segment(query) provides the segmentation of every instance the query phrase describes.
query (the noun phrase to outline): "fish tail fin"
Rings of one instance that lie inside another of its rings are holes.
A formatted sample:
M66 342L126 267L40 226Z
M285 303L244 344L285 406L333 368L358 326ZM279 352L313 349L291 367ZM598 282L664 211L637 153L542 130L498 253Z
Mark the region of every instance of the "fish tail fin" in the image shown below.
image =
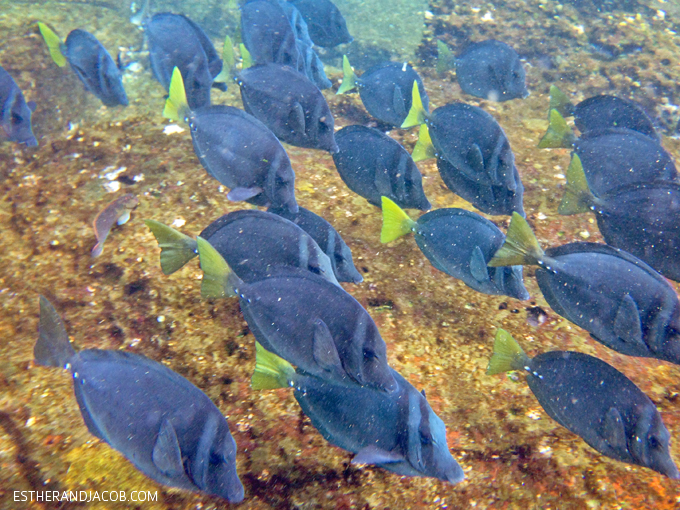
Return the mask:
M251 380L251 385L252 389L257 390L276 389L290 387L292 379L295 374L295 370L289 362L274 354L268 351L258 342L256 342L256 365Z
M48 26L41 22L38 22L38 28L49 50L51 56L56 65L63 68L67 63L66 59L61 50L62 41L60 39Z
M221 83L225 83L229 81L231 73L235 66L235 58L232 40L228 34L225 38L222 54L223 65L221 71L214 79L215 82Z
M487 368L487 375L494 375L513 370L520 370L530 365L530 359L525 353L511 334L504 330L499 328L496 333L494 345L494 351Z
M427 113L423 105L417 81L414 79L412 90L412 104L407 116L400 127L404 129L425 123Z
M239 49L242 61L242 68L244 70L253 66L253 62L251 54L243 43L239 43Z
M161 249L160 262L162 270L165 275L169 275L175 272L181 268L192 259L197 256L197 242L190 237L166 225L154 220L144 220L145 224L153 234Z
M382 206L383 222L380 239L382 243L388 243L405 235L412 231L416 223L393 201L387 197L382 196Z
M549 127L539 142L538 148L571 148L576 138L573 132L566 122L564 118L557 109L551 109L549 113Z
M579 156L574 152L566 174L567 180L566 190L558 209L559 215L571 215L590 211L590 206L596 199L590 190L588 184Z
M163 117L176 121L185 119L189 111L185 88L182 76L180 70L176 67L174 67L170 85L168 98L167 98L163 112Z
M438 74L442 74L453 68L452 62L454 62L454 58L452 53L448 46L441 40L436 40L438 53L436 65L436 71Z
M62 319L52 305L42 294L40 297L40 309L39 336L34 348L34 357L36 362L42 366L64 367L76 352L70 342L65 328Z
M521 265L534 265L544 258L544 252L540 247L537 239L526 220L517 211L513 213L505 241L489 262L487 266L494 267Z
M568 96L555 85L550 85L550 95L549 110L556 110L564 117L572 115L574 107L573 103L569 100Z
M216 298L236 296L236 289L242 282L232 270L219 252L206 240L199 236L196 238L198 254L200 262L200 266L204 274L202 281L201 292L202 296L206 298Z
M411 155L414 162L422 161L423 160L433 158L436 156L434 147L429 132L429 127L425 124L421 124L420 127L418 140Z
M352 68L346 55L343 55L343 80L336 94L343 94L355 88L357 84L357 79L355 74Z

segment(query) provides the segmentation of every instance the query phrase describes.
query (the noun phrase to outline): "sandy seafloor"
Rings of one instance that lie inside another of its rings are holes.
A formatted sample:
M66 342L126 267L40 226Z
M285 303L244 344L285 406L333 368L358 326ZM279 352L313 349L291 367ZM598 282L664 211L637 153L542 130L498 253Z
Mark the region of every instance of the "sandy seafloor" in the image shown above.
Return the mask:
M606 459L546 416L522 379L484 375L497 327L509 330L531 355L554 349L570 349L596 355L624 372L656 403L672 436L672 456L680 462L680 367L649 359L629 358L608 350L550 310L541 295L530 268L524 272L532 300L525 302L479 294L433 268L408 237L383 247L379 241L380 211L349 191L337 174L329 154L287 146L295 171L298 202L331 221L351 247L365 283L345 286L372 314L388 346L389 363L419 389L425 389L432 407L447 424L450 450L466 471L466 481L455 486L431 479L400 477L378 468L350 466L351 455L328 444L302 415L290 391L252 392L248 382L254 366L254 342L235 300L207 301L200 298L200 272L195 261L168 278L160 273L157 245L141 219L153 218L195 235L220 215L244 206L227 202L226 193L198 164L187 132L164 135L163 88L153 80L142 48L142 32L129 22L128 2L30 2L4 0L0 2L0 61L39 108L33 117L38 149L6 143L0 145L0 306L0 507L5 508L133 508L128 504L15 503L15 490L158 490L158 500L136 508L198 509L227 507L221 500L159 486L136 471L122 456L89 434L83 423L67 372L36 366L31 359L38 321L38 293L48 296L62 316L77 348L127 349L164 363L203 389L226 415L238 446L238 469L247 493L241 509L327 508L332 509L481 508L485 509L680 508L680 484L648 470ZM597 11L591 0L562 5L550 0L495 4L480 2L454 7L451 1L385 3L387 12L415 7L416 21L405 27L386 21L396 35L390 44L389 32L377 30L381 15L361 16L361 3L346 2L349 26L358 42L347 50L360 70L379 58L409 59L423 76L433 106L459 99L481 105L500 122L509 137L524 184L527 217L544 247L575 241L602 241L592 214L561 218L556 212L569 159L568 150L538 150L536 144L545 127L549 84L556 83L577 101L598 93L615 93L638 100L658 120L665 147L678 159L680 142L671 137L678 118L680 63L679 10L674 1L625 2L626 10ZM498 104L463 96L452 72L440 77L434 72L435 36L457 50L469 39L501 38L524 55L531 97ZM140 62L124 75L131 106L109 110L85 91L70 71L53 65L34 24L39 20L50 23L63 36L77 26L93 32L114 55L120 49L125 62ZM237 10L222 2L173 2L156 7L187 13L206 26L219 51L225 34L237 35ZM126 191L141 199L129 223L112 231L101 257L92 260L93 218L105 204ZM435 207L471 207L446 189L432 160L420 163L426 193ZM356 95L338 97L326 91L338 127L371 121ZM241 105L236 85L224 93L213 91L213 102ZM593 51L590 40L624 49L614 60ZM393 129L390 134L411 151L417 132ZM526 322L534 306L548 313L538 328ZM322 54L331 65L338 65L341 48ZM336 89L340 74L333 66L327 69ZM123 167L116 182L103 175ZM493 217L504 230L509 219Z

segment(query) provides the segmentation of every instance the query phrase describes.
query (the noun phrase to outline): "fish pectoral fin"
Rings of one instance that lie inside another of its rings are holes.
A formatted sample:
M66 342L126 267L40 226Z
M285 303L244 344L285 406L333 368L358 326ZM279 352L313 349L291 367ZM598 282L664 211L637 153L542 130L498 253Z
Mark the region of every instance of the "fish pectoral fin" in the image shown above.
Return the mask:
M389 169L382 162L379 158L375 164L375 176L374 183L376 188L381 196L385 196L389 197L393 195L392 187L389 173Z
M231 189L227 195L228 200L235 202L245 201L254 197L258 195L264 191L261 187L253 187L249 188L239 187Z
M614 324L614 332L622 339L626 342L642 345L646 347L643 340L639 310L633 298L627 293L622 300L618 308Z
M331 333L328 327L324 321L316 318L314 327L313 348L313 356L315 360L323 369L334 372L339 371L343 371L339 355Z
M182 460L182 456L175 429L167 418L163 420L152 453L152 459L154 464L164 476L171 478L177 478L183 475L186 476Z
M298 101L292 108L289 115L288 126L291 132L300 133L305 133L306 129L306 125L305 114L304 110L302 106Z
M470 272L473 277L479 282L485 282L490 280L487 266L487 262L479 246L476 246L472 252L469 263Z
M400 462L405 460L404 456L397 453L384 450L376 446L369 446L360 450L354 457L351 462L353 464L370 464L374 465L379 464L384 464Z
M392 105L394 113L400 118L406 118L407 113L405 107L405 101L401 89L398 85L395 85L393 92Z
M466 162L475 175L468 176L482 182L486 181L486 179L481 179L485 172L483 156L480 148L478 144L473 144L468 151L466 155Z
M622 418L618 410L614 406L607 411L603 423L602 436L607 443L609 447L619 452L626 451L627 449L625 430Z

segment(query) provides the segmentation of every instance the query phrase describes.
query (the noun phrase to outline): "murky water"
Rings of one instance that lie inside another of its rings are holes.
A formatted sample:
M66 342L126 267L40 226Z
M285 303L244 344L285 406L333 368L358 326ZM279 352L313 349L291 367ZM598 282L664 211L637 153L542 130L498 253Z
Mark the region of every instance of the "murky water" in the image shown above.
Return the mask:
M531 355L551 350L575 350L597 356L625 373L655 402L672 436L671 455L680 461L680 369L668 363L622 356L591 339L586 332L554 313L542 297L531 268L525 268L525 282L532 298L526 302L480 294L433 268L410 237L385 245L380 244L381 211L350 191L337 174L330 154L286 145L296 176L297 202L332 222L351 248L365 282L344 287L370 312L387 344L389 364L421 390L447 426L450 451L466 471L466 481L454 486L433 479L400 477L379 468L350 465L351 455L327 443L313 428L288 389L255 393L249 386L255 360L254 340L235 300L207 301L200 297L201 272L195 261L170 277L160 273L158 246L142 220L152 218L195 235L220 215L244 207L226 200L226 191L199 166L188 131L164 133L169 122L161 116L165 92L151 74L141 28L130 23L129 1L1 1L0 5L0 63L14 78L28 99L38 103L32 124L40 145L34 149L11 143L0 144L2 246L0 264L0 504L4 508L221 508L229 505L218 499L160 486L138 472L125 458L87 432L73 394L71 379L66 372L37 366L32 360L38 320L38 294L46 295L62 315L76 348L120 349L143 354L172 368L202 389L226 415L238 447L237 467L246 492L241 508L405 508L607 508L680 508L679 484L652 471L607 459L546 416L523 380L485 374L496 328L508 329ZM433 1L338 0L355 42L319 53L336 91L344 52L359 70L384 59L407 60L420 72L434 107L458 100L479 105L499 121L509 138L525 188L525 211L543 247L584 240L603 242L592 214L562 217L556 211L564 189L569 150L538 150L536 144L547 127L548 87L555 83L575 101L605 92L637 100L658 125L664 147L677 159L680 143L674 136L680 100L680 8L676 0L576 0L569 2L508 0L504 3ZM530 97L497 104L463 95L453 73L435 73L436 39L446 42L456 54L466 43L490 38L506 41L523 57ZM108 109L84 89L70 70L53 65L35 22L46 22L64 36L74 28L87 29L128 66L123 79L131 105ZM219 50L226 34L238 41L238 7L225 1L154 2L153 10L186 13L206 30ZM128 223L113 230L99 259L89 256L95 240L91 222L104 205L123 193L134 193L141 200ZM16 491L64 491L152 491L157 501L69 503L17 501ZM356 94L340 96L324 91L338 128L353 124L375 125ZM432 207L472 207L445 188L433 159L418 163ZM237 85L224 92L212 90L212 102L242 106ZM394 129L389 134L411 151L418 131ZM508 217L491 218L505 231ZM545 312L545 320L536 325L537 307Z

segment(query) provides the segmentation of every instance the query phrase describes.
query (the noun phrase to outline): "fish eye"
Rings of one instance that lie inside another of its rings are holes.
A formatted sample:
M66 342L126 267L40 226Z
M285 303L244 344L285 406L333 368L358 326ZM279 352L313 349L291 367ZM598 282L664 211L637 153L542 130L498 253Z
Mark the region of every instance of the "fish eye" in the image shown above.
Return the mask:
M364 359L368 360L370 359L377 358L377 356L374 351L373 351L369 349L364 349L363 353Z
M214 452L214 451L210 453L209 462L211 466L217 466L227 461L222 453Z
M420 434L420 439L422 444L429 444L433 443L433 440L431 434L427 433L427 434L421 431Z
M659 440L658 440L656 436L650 436L648 439L648 443L651 449L656 449L660 448L661 444Z
M12 112L11 115L11 124L17 124L23 122L24 118L20 115L14 112Z

